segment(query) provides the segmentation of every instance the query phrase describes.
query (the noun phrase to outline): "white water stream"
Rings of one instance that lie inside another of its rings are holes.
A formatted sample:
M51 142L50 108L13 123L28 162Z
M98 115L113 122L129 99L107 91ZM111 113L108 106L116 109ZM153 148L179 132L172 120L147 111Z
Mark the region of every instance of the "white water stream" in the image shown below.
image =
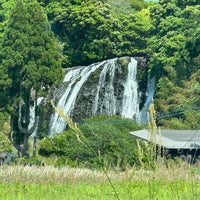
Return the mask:
M73 110L77 95L79 91L84 83L88 78L92 72L93 72L106 62L105 60L104 62L103 62L85 67L82 67L74 70L70 70L66 75L64 79L64 82L69 82L69 84L66 90L58 102L57 107L62 110L64 114L66 114L70 116L72 110ZM66 122L56 113L54 113L51 118L50 133L50 135L55 133L59 133L63 131L64 130L66 126Z
M100 74L99 80L99 84L97 86L97 90L93 107L93 114L94 116L97 112L99 108L100 113L102 113L106 114L110 116L116 114L116 98L114 94L114 90L113 81L114 80L116 64L115 63L117 59L110 59L112 60L108 60L106 64L104 65L103 69ZM105 88L104 97L102 102L99 107L100 91L103 88ZM108 72L110 77L109 81L106 85L106 76Z
M137 122L137 120L139 116L139 103L138 88L138 84L136 79L137 69L137 61L133 58L131 58L131 62L128 65L128 74L126 82L124 88L124 94L123 98L122 111L121 116L125 118L129 118L133 119L134 118Z
M128 72L126 80L124 80L124 89L123 98L121 96L122 102L117 104L117 98L115 92L114 83L117 79L115 72L119 65L117 62L117 58L115 58L85 67L78 68L69 70L66 74L63 83L66 84L66 88L63 93L63 88L59 90L59 88L57 93L60 97L58 101L56 106L60 109L66 114L70 115L74 108L76 101L77 96L83 85L87 80L93 72L100 68L99 76L99 80L96 89L96 93L94 97L92 109L92 114L102 114L113 115L117 113L121 113L121 116L125 118L130 118L136 120L136 121L140 119L139 114L140 116L139 106L140 100L138 92L138 85L136 77L137 73L137 61L133 58L131 58L128 67ZM63 132L66 126L66 122L56 113L51 116L50 129L49 134L51 135L57 133Z

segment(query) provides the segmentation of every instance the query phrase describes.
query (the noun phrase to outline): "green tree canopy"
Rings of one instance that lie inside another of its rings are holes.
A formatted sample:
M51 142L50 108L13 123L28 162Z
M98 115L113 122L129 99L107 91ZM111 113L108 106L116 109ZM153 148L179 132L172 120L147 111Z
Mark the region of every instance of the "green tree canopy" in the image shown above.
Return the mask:
M153 5L150 10L150 14L152 26L151 33L152 37L149 41L150 57L149 64L151 73L157 77L156 104L158 112L163 113L174 112L173 120L166 119L160 122L166 126L167 120L171 128L194 128L196 123L195 121L199 119L198 115L194 114L193 123L191 123L191 113L196 113L190 108L198 106L198 98L194 96L196 95L199 87L198 84L188 80L192 79L199 70L199 60L200 46L199 33L200 21L199 23L200 12L199 1L191 0L186 1L172 0L160 0L159 3ZM180 113L175 111L183 111L188 109L192 110L189 115L190 112Z
M179 84L181 79L189 78L191 74L197 70L196 66L191 70L189 66L191 59L199 55L200 51L199 44L199 25L200 9L199 5L192 5L195 3L193 1L189 1L185 2L185 6L181 6L179 1L173 0L168 1L162 0L151 8L151 17L153 26L151 34L153 35L149 43L149 47L151 50L150 66L152 73L156 75L158 78L162 76L169 76L171 80L175 81Z
M56 41L48 23L47 18L39 4L35 1L23 3L23 1L19 0L11 14L8 24L3 37L2 47L0 51L0 74L2 75L0 78L0 95L2 106L7 107L7 111L11 112L11 119L13 122L12 130L17 133L21 133L24 137L24 139L28 137L31 131L28 130L28 126L30 122L30 110L31 102L37 99L39 92L48 90L53 85L57 85L62 81L63 75L61 64L61 56L57 49ZM22 118L26 119L22 124ZM27 146L24 153L27 153ZM24 108L22 108L22 104L24 104ZM20 112L24 110L24 114ZM17 150L20 150L19 145ZM35 94L33 96L33 90ZM24 144L25 147L28 144Z
M83 1L75 1L71 2L64 0L59 3L54 1L48 4L48 11L50 19L52 19L52 26L54 31L64 43L64 53L69 57L69 61L68 65L74 66L75 65L85 65L105 59L114 58L112 57L127 55L132 55L146 52L146 42L148 34L149 25L149 15L148 10L139 12L135 12L127 14L113 12L109 1L99 1L95 0Z
M0 3L0 44L2 39L3 33L4 31L8 21L10 13L13 8L15 4L15 1L13 0L1 0Z

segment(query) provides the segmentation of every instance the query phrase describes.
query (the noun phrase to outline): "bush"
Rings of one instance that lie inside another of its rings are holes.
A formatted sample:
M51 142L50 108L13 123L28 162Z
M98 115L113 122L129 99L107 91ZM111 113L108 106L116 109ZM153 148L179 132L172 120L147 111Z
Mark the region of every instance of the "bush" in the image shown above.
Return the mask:
M29 158L28 157L16 158L15 161L16 164L22 165L27 166L25 165L34 166L32 165L36 166L40 166L43 165L42 161L37 158L36 156L33 156Z
M0 128L1 126L0 131L0 152L11 152L13 148L12 149L12 145L10 141L9 140L9 136L10 126L8 122L9 120L8 121L9 117L8 114L4 112L0 112Z
M65 163L69 165L77 166L81 166L93 168L97 168L102 166L109 167L117 167L123 169L128 166L132 166L136 163L137 157L136 139L128 133L132 131L140 129L140 128L136 123L129 119L123 119L115 116L111 118L104 116L100 116L84 120L84 124L78 125L78 127L83 134L83 137L79 136L80 142L77 138L77 133L70 129L62 134L57 135L53 138L47 138L40 141L39 153L44 156L57 155L55 156L61 157L59 163ZM66 163L64 160L63 156L66 157Z

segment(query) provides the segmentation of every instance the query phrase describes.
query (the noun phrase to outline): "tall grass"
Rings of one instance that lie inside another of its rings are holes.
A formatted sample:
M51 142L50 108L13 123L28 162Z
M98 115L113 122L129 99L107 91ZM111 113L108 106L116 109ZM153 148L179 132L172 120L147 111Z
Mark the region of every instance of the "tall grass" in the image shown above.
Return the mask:
M31 199L40 200L52 199L57 200L80 200L93 199L112 200L116 199L116 195L113 191L113 189L107 179L107 177L104 172L95 170L63 167L59 168L48 166L42 167L30 166L5 166L0 166L0 199L5 200L33 200ZM109 177L118 194L118 198L124 200L143 200L153 200L160 199L164 200L175 199L198 200L200 195L200 169L183 162L178 162L170 161L167 166L162 163L157 163L157 170L147 170L143 168L139 169L133 168L128 169L124 172L120 171L108 171L107 174Z
M170 161L166 164L159 160L156 170L148 170L144 168L137 169L136 167L128 168L124 171L119 171L115 170L107 171L107 175L103 171L99 170L94 170L83 168L56 167L50 166L41 167L35 166L24 166L16 165L12 166L6 165L0 167L0 182L3 183L9 182L10 183L14 182L25 183L47 183L52 182L60 184L67 183L104 183L108 181L107 176L108 175L113 182L136 181L142 181L155 180L159 181L161 180L172 181L176 180L191 181L195 181L200 180L200 170L199 166L195 165L191 165L182 161Z
M77 125L73 123L71 118L67 115L64 114L63 111L58 108L54 105L53 101L51 101L51 103L56 112L67 122L69 127L73 130L74 130L75 133L79 142L81 143L93 153L95 154L98 159L99 162L102 170L106 177L114 193L116 199L120 200L120 199L116 190L109 175L108 176L107 170L104 166L104 163L101 157L100 152L96 152L94 148L92 148L90 144L89 144L87 140L84 136L83 134L77 126Z
M95 183L97 184L76 184L78 185L70 184L56 184L52 183L46 184L22 184L16 183L11 185L9 184L0 184L0 199L7 200L47 200L51 199L58 200L86 200L90 199L99 200L115 200L116 198L111 189L109 184ZM157 181L145 182L143 181L131 182L126 182L115 184L115 186L118 191L120 199L125 200L155 200L159 199L164 200L168 200L172 199L181 200L185 199L188 200L198 200L200 192L200 184L196 182L194 194L190 182L173 181L175 182Z
M164 159L163 154L164 156L164 150L162 147L162 143L161 130L156 124L156 113L154 108L154 104L153 103L149 105L148 120L148 126L150 133L150 142L142 141L137 140L137 144L138 160L141 167L155 169L159 166L156 165L161 162L163 163ZM158 142L156 138L156 137L158 133L159 135L159 137ZM159 163L158 161L159 159Z

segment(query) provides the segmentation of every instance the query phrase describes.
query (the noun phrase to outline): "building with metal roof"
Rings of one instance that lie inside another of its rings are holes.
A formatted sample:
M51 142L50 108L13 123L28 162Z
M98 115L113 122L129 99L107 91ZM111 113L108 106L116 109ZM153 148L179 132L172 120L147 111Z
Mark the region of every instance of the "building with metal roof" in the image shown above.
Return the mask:
M159 135L158 131L155 135L155 141L157 145L161 146L173 157L183 155L185 156L189 155L194 157L198 157L200 154L200 130L161 130ZM130 132L130 134L140 139L150 142L152 142L152 138L151 133L149 130L145 129L144 130L134 131L135 132Z

